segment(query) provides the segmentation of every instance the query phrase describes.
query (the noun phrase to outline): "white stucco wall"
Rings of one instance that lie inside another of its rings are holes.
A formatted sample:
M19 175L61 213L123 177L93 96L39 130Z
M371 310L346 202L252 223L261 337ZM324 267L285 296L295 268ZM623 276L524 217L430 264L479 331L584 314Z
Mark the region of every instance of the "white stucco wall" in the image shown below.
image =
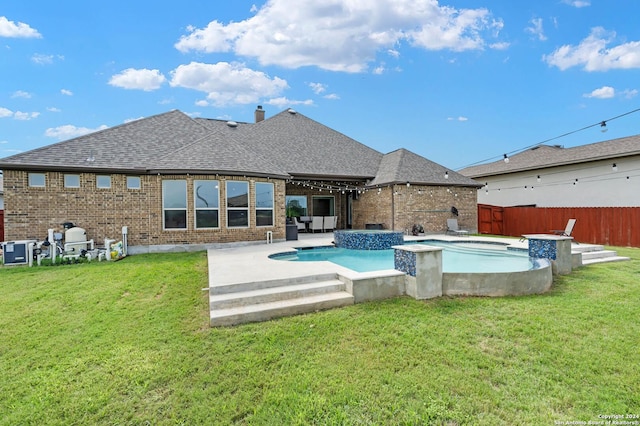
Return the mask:
M489 184L478 190L478 203L500 206L534 205L541 207L640 207L640 156L564 166L510 174L487 178L475 178L481 183ZM613 171L613 163L617 164L617 171ZM539 174L540 180L536 179Z

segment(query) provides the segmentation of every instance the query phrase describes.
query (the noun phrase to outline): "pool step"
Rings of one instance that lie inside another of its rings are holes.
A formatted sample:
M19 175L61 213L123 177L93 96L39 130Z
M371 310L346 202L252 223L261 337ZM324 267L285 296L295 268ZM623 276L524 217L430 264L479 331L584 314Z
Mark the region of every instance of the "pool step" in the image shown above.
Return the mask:
M354 303L354 296L345 291L345 284L339 280L333 275L331 279L315 280L311 276L307 279L287 280L281 280L279 286L272 282L266 287L257 288L246 283L239 285L237 292L212 293L210 288L210 326L227 326L253 322L265 321L271 319L350 305Z
M627 257L618 256L616 251L610 250L602 250L598 251L582 252L582 264L587 265L597 263L611 262L631 260Z

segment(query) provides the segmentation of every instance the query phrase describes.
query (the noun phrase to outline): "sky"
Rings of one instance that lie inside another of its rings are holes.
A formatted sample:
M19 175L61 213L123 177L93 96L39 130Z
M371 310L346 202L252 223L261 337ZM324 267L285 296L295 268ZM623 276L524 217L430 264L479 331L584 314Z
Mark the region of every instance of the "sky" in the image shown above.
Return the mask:
M253 122L256 106L261 104L268 117L291 108L385 154L402 147L454 170L509 155L542 142L569 147L640 134L640 51L639 0L440 0L305 0L229 1L183 0L178 3L119 1L100 2L4 0L0 5L0 158L146 117L177 109L191 116ZM607 133L600 132L600 122L607 121Z

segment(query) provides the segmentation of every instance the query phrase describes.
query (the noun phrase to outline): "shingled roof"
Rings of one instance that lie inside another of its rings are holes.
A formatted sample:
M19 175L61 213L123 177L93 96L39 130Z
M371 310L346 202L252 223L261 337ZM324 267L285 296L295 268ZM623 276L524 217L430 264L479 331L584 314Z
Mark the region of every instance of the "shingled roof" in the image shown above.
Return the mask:
M574 164L639 155L640 155L640 135L637 135L569 148L557 146L540 145L509 157L508 164L501 160L494 162L466 168L458 172L461 174L473 178L506 174L530 170Z
M416 184L436 185L483 186L469 178L464 176L405 149L399 149L384 156L380 164L377 175L372 181L367 183L372 186L402 183L410 182Z
M366 180L371 185L383 185L401 182L477 186L477 182L448 170L449 179L444 179L446 168L406 150L399 150L385 155L343 134L290 109L256 123L249 123L197 118L192 118L177 110L142 119L9 157L0 160L0 169L80 171L137 173L188 173L244 175L302 179L309 178Z

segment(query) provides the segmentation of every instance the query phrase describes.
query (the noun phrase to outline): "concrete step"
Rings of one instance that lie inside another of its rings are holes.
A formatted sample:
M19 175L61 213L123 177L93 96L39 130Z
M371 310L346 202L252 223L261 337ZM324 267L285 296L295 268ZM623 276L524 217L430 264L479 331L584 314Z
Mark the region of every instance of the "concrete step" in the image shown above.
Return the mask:
M577 244L573 243L571 247L572 252L578 252L583 253L587 252L602 251L604 250L604 246L595 244Z
M595 251L583 252L582 254L582 258L583 262L586 260L613 257L617 256L617 252L616 251L608 250L603 250L599 251Z
M257 322L282 317L312 312L351 305L354 303L354 297L350 294L343 291L328 293L302 297L278 301L241 306L224 309L218 309L210 311L210 324L212 327L221 326L228 326L252 322Z
M587 265L599 263L626 261L630 260L630 258L629 257L625 257L619 256L615 255L617 256L611 256L596 258L587 259L583 259L582 265Z
M272 280L249 282L234 283L221 285L211 286L209 288L210 295L219 294L225 294L271 288L281 287L291 285L302 284L321 281L325 281L337 279L337 275L334 273L328 274L309 276L304 276L280 279Z
M344 291L346 287L344 283L337 279L331 280L264 288L252 290L210 295L210 310L229 308L298 298L306 296Z

